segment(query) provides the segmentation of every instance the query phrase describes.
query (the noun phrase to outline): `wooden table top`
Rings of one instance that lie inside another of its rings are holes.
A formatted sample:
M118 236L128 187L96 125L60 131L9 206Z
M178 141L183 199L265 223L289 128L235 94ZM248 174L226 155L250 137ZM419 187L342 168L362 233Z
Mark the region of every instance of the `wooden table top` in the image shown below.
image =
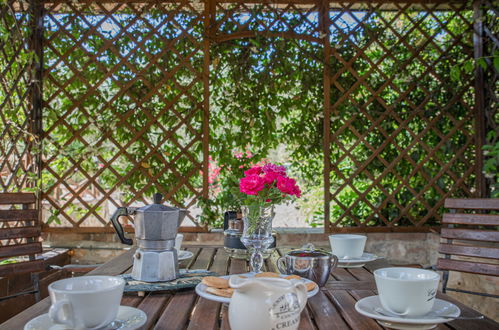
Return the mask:
M302 313L299 329L384 329L377 322L356 312L354 306L357 300L376 294L372 270L388 266L387 262L381 259L370 263L362 268L336 269L324 289L308 300L307 307ZM122 300L122 305L137 307L145 312L148 317L147 323L142 329L200 329L204 330L217 329L229 329L227 306L200 297L192 290L177 292L148 293L143 297L125 294ZM180 263L181 268L196 269L205 269L216 272L222 275L243 273L249 270L246 260L231 259L222 247L193 247L186 249L194 253L194 257ZM130 250L106 263L87 275L115 275L131 272L133 250ZM29 320L48 311L50 299L46 298L2 324L0 329L21 329ZM436 329L460 329L464 330L477 329L499 329L499 324L487 318L479 321L458 320L438 325ZM441 293L438 298L450 301L460 307L462 315L475 316L479 313ZM284 250L278 249L266 262L264 267L266 271L278 272L275 263Z

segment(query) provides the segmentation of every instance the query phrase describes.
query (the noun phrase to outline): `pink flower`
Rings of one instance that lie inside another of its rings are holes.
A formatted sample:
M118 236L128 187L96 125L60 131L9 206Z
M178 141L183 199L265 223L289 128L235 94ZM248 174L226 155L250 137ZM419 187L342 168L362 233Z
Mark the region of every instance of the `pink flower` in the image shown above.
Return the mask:
M259 191L261 191L264 187L265 186L263 178L256 174L251 174L240 179L240 192L250 195L257 195Z
M295 185L294 189L293 190L293 195L294 195L298 198L302 197L301 196L301 191L299 187L297 186L299 185Z
M244 173L246 176L255 174L258 175L262 173L262 168L258 166L254 166L252 167L244 172Z
M270 163L269 163L263 166L263 172L267 173L268 172L275 172L284 175L286 175L286 169L284 166L280 166Z
M286 194L293 195L297 196L298 197L302 194L299 188L296 184L296 180L283 176L279 176L277 179L277 188L282 192Z
M270 185L274 183L275 180L277 180L277 178L281 176L281 174L276 172L266 172L263 178L265 183L266 184Z

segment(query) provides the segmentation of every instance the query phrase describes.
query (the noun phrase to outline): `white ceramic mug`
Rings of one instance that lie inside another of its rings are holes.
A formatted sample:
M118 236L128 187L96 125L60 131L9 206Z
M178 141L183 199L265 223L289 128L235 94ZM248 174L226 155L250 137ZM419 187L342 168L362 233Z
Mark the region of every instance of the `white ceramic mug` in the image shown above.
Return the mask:
M125 284L124 280L118 277L110 276L81 276L83 277L68 278L51 283L48 288L52 304L49 310L49 316L55 324L62 324L75 329L97 329L105 326L115 320L120 304Z
M329 236L330 243L332 251L332 254L336 255L340 260L343 259L360 258L363 254L367 238L367 237L362 235L346 234L335 234Z
M184 236L183 234L179 234L179 232L176 236L175 243L175 249L177 250L177 254L179 254L182 243Z
M433 307L438 287L440 276L437 272L416 268L392 267L375 270L374 275L380 301L384 309L395 314L406 316L419 316L427 314Z

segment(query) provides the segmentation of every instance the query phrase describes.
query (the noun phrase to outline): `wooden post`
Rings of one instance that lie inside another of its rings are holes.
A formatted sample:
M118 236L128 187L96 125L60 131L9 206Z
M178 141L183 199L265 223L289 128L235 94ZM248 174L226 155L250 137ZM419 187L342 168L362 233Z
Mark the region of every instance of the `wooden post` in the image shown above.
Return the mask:
M214 14L215 8L215 4L213 0L205 0L204 17L204 30L205 34L203 40L204 63L203 68L203 82L204 86L203 101L203 190L202 195L204 199L207 199L209 195L208 173L209 169L209 152L210 154L209 145L209 106L210 108L209 99L210 94L209 90L210 82L209 80L210 76L210 43L213 31L212 22L215 18Z
M330 233L332 230L330 219L330 202L331 198L330 187L330 173L331 169L330 150L330 81L330 54L331 50L329 36L330 34L329 29L330 25L329 14L329 2L319 1L318 5L320 13L319 14L319 24L324 46L324 57L323 80L324 109L323 128L323 141L324 163L323 180L324 178L324 229L326 233Z
M30 133L34 135L34 140L30 144L30 154L35 153L34 161L32 161L33 167L37 172L37 178L41 180L42 156L42 147L41 149L43 131L42 120L43 94L43 27L43 5L42 0L30 0L30 19L31 31L30 50L34 53L34 57L30 75L31 79L30 83L31 101L31 114ZM39 219L42 219L41 191L37 193L37 201L34 207L39 210Z
M479 65L475 65L475 129L476 151L475 155L476 177L476 197L488 197L488 192L486 179L482 171L484 163L483 146L486 142L486 127L485 104L485 90L484 71ZM473 36L474 52L474 57L475 61L484 56L483 51L483 19L482 0L478 0L473 3L474 17L474 32Z

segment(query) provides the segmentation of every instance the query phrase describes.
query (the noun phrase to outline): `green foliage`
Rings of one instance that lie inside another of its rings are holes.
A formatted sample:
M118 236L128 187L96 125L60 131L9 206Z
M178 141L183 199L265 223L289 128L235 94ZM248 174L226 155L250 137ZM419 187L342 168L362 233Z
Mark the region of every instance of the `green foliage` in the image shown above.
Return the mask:
M27 41L32 33L29 25L30 15L24 11L15 12L11 2L3 1L0 4L0 69L0 130L1 134L0 139L0 186L2 190L11 192L20 191L31 191L37 193L41 184L36 166L36 155L40 150L40 141L31 128L31 118L30 114L31 106L30 96L32 88L39 88L40 83L32 81L33 69L36 59L34 53L28 46ZM28 4L24 1L20 1L16 4L21 8Z
M484 153L485 159L483 170L484 174L491 184L491 197L499 197L499 137L496 132L490 131L487 137L487 141L495 141L495 143L486 145L482 148Z
M490 191L491 197L499 197L499 138L498 133L492 130L487 133L486 139L487 144L482 147L485 158L483 169L483 173L488 180L490 185ZM470 59L452 67L451 72L451 78L454 82L458 82L461 78L463 74L472 74L475 68L481 68L484 72L487 80L487 75L493 75L497 76L499 72L499 50L495 50L492 56L481 57L475 60ZM493 114L498 105L493 103L489 105L494 108L486 110L491 111L490 120L495 121L491 126L496 127L499 123L498 119L499 113ZM493 85L490 92L497 94L497 91ZM495 99L496 95L491 98Z
M183 205L201 185L200 165L202 161L202 145L201 141L203 85L196 77L202 73L203 54L198 48L202 31L202 26L195 13L182 12L175 14L175 20L160 24L165 18L164 12L152 8L134 23L135 14L125 11L113 16L114 22L99 15L86 15L85 19L75 14L54 14L47 19L45 37L52 41L45 53L45 64L49 74L44 87L44 98L48 100L44 115L44 126L48 132L43 154L52 170L43 172L44 191L51 191L58 182L56 174L64 173L77 164L76 170L66 178L72 183L84 182L89 176L96 177L96 184L106 191L118 189L122 203L129 203L145 196L152 196L160 186L165 193L174 192L168 199L178 205ZM70 204L67 211L76 218L81 218L86 211ZM179 37L178 25L189 27L193 39ZM177 66L180 60L188 55L187 65L169 73L169 69ZM81 47L74 48L74 41L83 39ZM151 26L158 26L158 34L150 33ZM188 176L187 184L179 185L179 180ZM121 29L129 25L128 33L123 34ZM69 56L62 63L60 54ZM60 85L68 83L62 93ZM147 40L138 48L137 42ZM60 26L66 26L62 34ZM128 58L123 65L123 57Z
M367 225L382 225L384 219L397 219L399 225L411 225L413 219L421 219L451 188L453 195L467 195L455 184L466 172L474 154L466 133L472 131L473 90L470 85L475 65L471 58L471 12L466 11L456 15L451 11L427 13L408 10L404 13L372 11L330 14L335 23L330 32L333 56L329 60L329 70L334 80L330 86L332 116L331 120L331 220L341 226L353 225L359 219ZM96 14L81 16L69 13L50 14L45 20L45 39L51 42L43 54L47 74L44 86L43 126L46 132L42 153L48 169L41 174L44 193L51 193L59 187L77 186L91 177L103 191L119 190L121 202L128 203L143 195L153 195L158 185L166 191L176 191L169 198L179 204L188 203L202 187L201 177L204 86L201 80L204 58L201 44L205 33L200 15L175 10L175 20L167 19L164 11L151 9L135 22L133 11L115 14L112 21ZM234 151L251 150L252 159L284 160L305 191L297 204L306 215L311 226L321 226L324 221L323 201L324 139L324 50L322 44L256 34L249 38L211 43L210 92L210 155L221 168L218 182L212 184L209 198L198 203L203 210L200 220L213 226L220 226L223 211L239 209L240 205L230 188L236 186L246 159L234 158ZM276 34L292 27L304 34L318 37L318 17L307 16L311 24L305 23L302 13L290 11L277 22L274 14L256 6L252 10L256 18L244 23L249 30L262 31L261 22L267 22ZM19 102L1 110L5 118L0 124L12 123L13 134L19 133L26 118ZM21 51L4 79L11 80L35 59L30 52ZM498 147L496 142L484 148L487 158L484 170L488 175L496 175ZM83 218L89 210L65 200L57 200L61 204L70 203L64 212L76 218ZM10 40L9 28L16 20L12 16L0 24L1 41ZM239 26L229 19L218 26L220 34L236 32ZM61 213L54 210L47 221L60 223ZM188 29L189 38L180 37L179 26ZM473 186L473 176L466 176L462 185ZM450 159L447 170L452 174L437 175ZM487 59L479 59L476 65L483 66ZM80 47L74 47L75 41L84 40ZM497 66L499 62L495 54L491 61ZM188 65L177 67L184 58ZM426 203L415 202L422 195ZM184 177L187 183L177 187ZM371 98L375 92L381 100ZM150 33L156 25L158 33ZM456 130L456 123L464 123Z

